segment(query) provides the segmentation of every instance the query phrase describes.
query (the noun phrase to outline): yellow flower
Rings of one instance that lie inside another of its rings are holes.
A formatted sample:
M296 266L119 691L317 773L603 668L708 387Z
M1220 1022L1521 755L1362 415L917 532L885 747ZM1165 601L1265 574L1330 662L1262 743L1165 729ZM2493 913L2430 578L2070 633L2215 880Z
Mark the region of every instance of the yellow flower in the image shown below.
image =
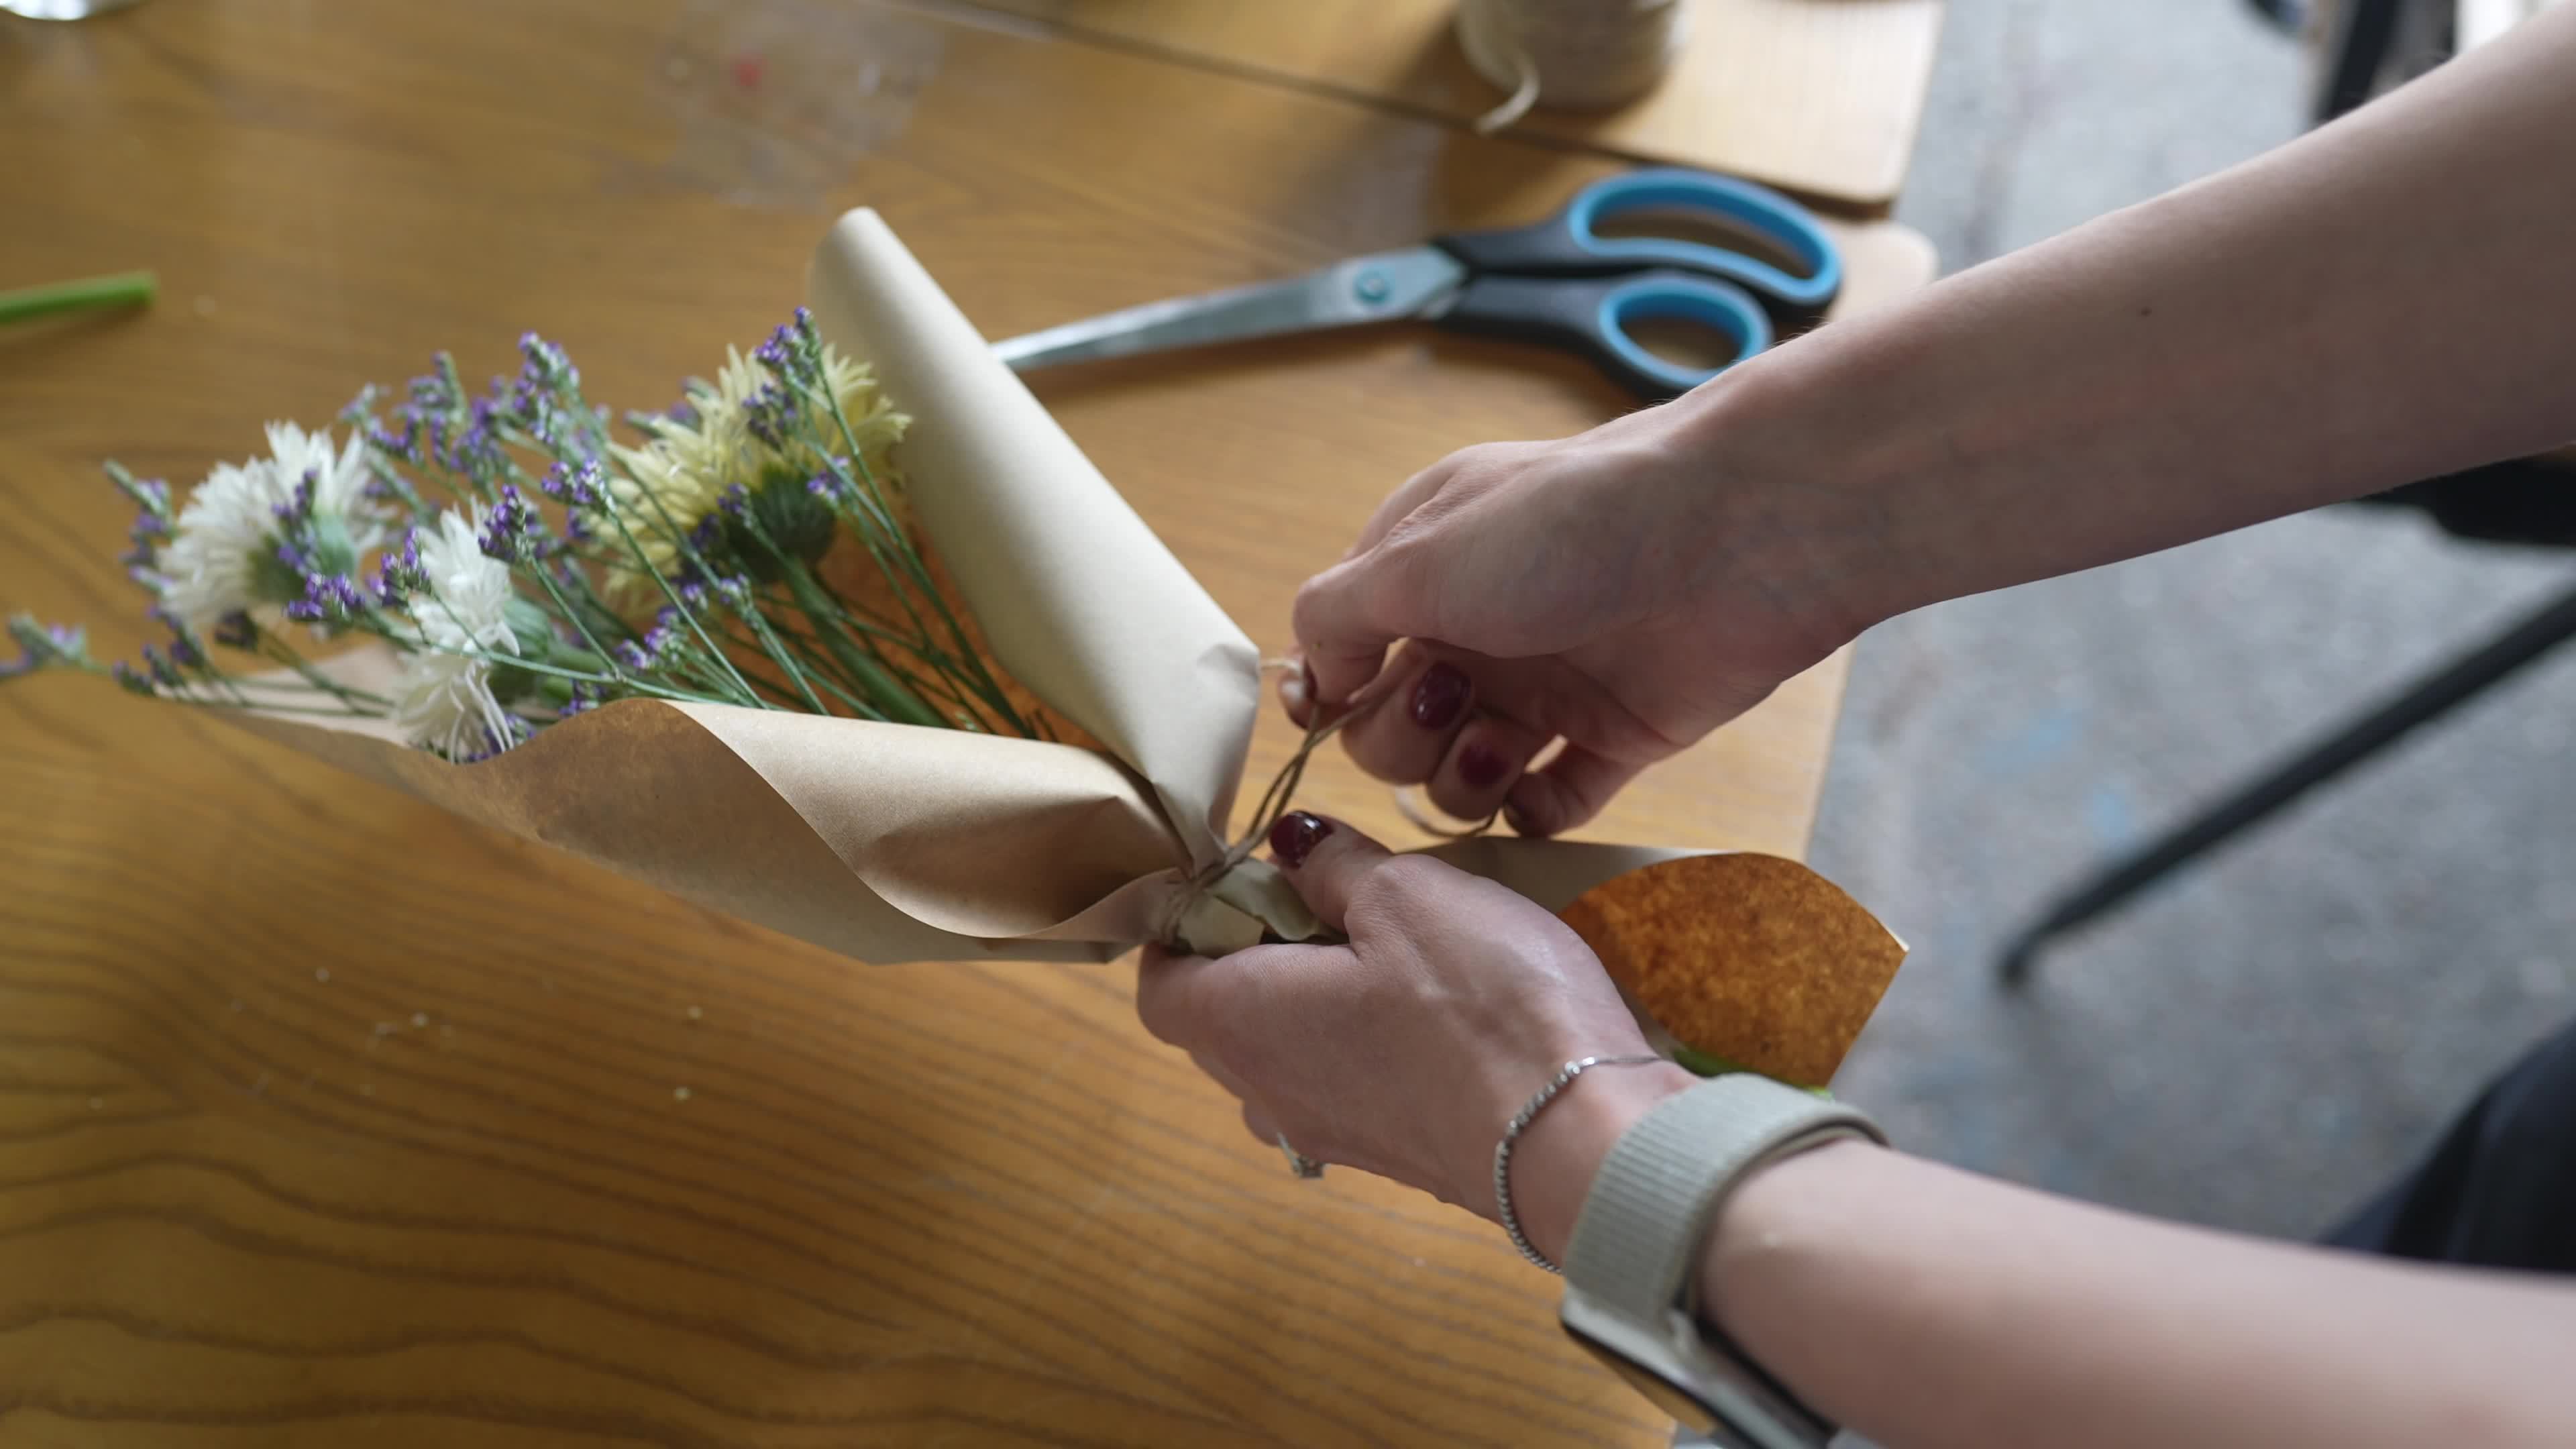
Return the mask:
M683 556L681 540L718 510L731 488L754 490L773 484L802 489L808 479L829 471L825 454L801 438L775 448L754 435L745 416L744 405L774 380L765 365L731 347L714 383L692 386L688 400L693 415L659 424L652 439L639 447L611 446L618 468L609 481L610 500L652 568L667 575L677 572ZM825 377L859 446L859 458L891 505L902 486L889 455L910 420L886 402L868 366L848 359L826 344L822 353ZM611 588L630 593L650 589L650 578L629 560L611 570ZM822 435L837 440L837 425L827 418L819 419Z

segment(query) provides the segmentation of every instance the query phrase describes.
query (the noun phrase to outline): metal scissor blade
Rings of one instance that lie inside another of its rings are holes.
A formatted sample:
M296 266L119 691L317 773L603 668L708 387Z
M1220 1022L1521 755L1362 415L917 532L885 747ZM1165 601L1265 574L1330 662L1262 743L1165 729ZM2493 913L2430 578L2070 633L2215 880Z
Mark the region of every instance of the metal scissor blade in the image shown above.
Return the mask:
M1467 278L1464 266L1435 246L1419 246L1349 259L1306 276L1140 305L995 343L994 351L1015 370L1025 371L1044 366L1421 315L1446 299Z

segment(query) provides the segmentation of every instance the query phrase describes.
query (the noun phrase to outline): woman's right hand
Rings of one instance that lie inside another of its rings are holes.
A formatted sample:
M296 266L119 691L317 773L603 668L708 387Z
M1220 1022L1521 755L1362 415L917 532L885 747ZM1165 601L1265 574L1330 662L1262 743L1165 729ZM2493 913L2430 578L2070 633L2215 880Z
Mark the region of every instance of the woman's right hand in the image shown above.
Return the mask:
M1310 673L1283 686L1283 703L1303 722L1314 698L1338 706L1376 680L1366 699L1382 701L1342 732L1353 760L1382 779L1426 786L1434 803L1458 819L1480 819L1500 809L1522 834L1551 834L1587 821L1636 773L1741 713L1872 622L1841 599L1851 574L1827 560L1840 531L1795 489L1764 483L1717 447L1725 382L1568 439L1474 446L1411 478L1386 501L1342 562L1309 580L1297 597L1293 625ZM1544 768L1524 773L1534 755L1558 737L1566 748Z

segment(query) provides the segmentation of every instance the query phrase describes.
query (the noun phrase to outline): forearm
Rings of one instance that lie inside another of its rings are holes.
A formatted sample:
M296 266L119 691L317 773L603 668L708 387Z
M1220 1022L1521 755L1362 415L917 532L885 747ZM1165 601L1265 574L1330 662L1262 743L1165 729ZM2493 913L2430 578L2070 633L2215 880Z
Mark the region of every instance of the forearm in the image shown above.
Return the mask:
M2576 438L2576 8L2562 8L2360 112L2253 162L1948 280L1903 303L1779 348L1680 403L1710 458L1783 487L1740 496L1801 497L1796 517L1702 519L1710 530L1761 531L1782 542L1774 587L1846 599L1855 627L1925 603L2077 569Z
M2496 1275L2431 1270L2162 1224L2027 1191L1858 1144L1837 1144L1755 1173L1720 1212L1700 1277L1702 1299L1736 1343L1826 1413L1876 1441L1899 1446L2110 1446L2335 1444L2340 1449L2450 1444L2502 1446L2576 1444L2576 1289Z

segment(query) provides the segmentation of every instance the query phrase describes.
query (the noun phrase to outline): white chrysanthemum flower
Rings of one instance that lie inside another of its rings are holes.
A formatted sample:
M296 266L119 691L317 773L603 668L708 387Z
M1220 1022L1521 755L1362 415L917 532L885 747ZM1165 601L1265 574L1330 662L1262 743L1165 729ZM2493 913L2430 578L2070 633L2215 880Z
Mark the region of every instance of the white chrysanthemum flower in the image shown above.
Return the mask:
M797 441L781 451L763 443L750 430L743 406L773 380L761 361L731 347L714 383L693 388L688 399L694 419L665 421L642 447L611 446L621 471L610 479L609 492L650 564L665 575L675 572L683 555L678 540L716 512L733 486L758 490L773 471L795 488L826 469L823 458L809 445ZM871 370L827 345L821 350L825 376L859 443L864 463L889 494L900 487L888 455L910 420L894 410L877 389ZM650 587L641 572L623 566L614 572L615 585L628 589Z
M219 464L191 494L175 520L173 539L159 554L159 565L166 579L165 606L193 625L260 605L261 564L273 554L274 507L286 501L274 486L273 464L263 458L244 465Z
M518 643L506 617L513 594L509 566L482 553L478 539L486 510L479 505L471 521L450 510L441 513L436 528L416 540L427 589L413 597L409 612L414 644L395 692L395 718L413 742L458 762L478 758L516 743L521 726L492 693L490 661L468 651L518 654Z
M329 430L309 433L289 421L267 424L271 456L241 464L220 463L192 493L175 520L172 539L158 557L166 581L164 604L180 617L196 625L236 612L268 612L303 595L301 580L279 558L279 509L289 506L308 473L313 480L316 528L346 546L346 557L323 560L342 572L354 570L361 554L384 541L385 513L364 493L367 477L362 436L354 429L346 446L335 454Z
M290 494L309 473L315 482L315 511L357 521L382 522L364 490L368 480L362 431L353 427L346 445L335 454L332 436L328 429L309 432L289 420L265 425L278 485Z

